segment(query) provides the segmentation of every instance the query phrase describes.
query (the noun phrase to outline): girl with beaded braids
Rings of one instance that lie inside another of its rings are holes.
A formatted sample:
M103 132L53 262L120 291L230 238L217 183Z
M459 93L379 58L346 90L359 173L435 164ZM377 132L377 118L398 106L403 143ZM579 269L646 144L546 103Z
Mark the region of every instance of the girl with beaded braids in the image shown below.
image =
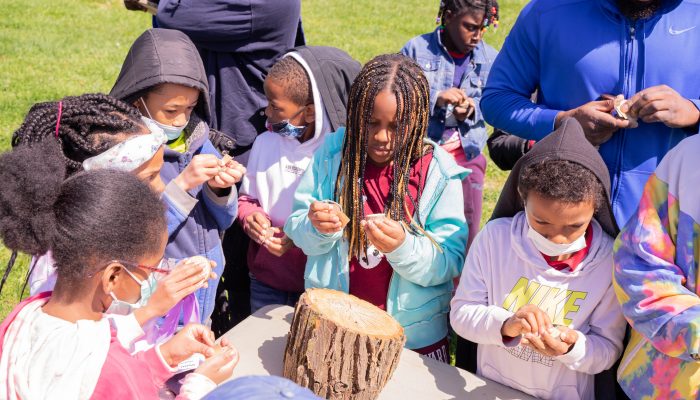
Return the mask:
M330 134L314 156L296 191L292 213L284 227L285 232L306 254L305 286L331 288L351 293L384 309L401 323L407 335L407 347L447 362L447 316L453 280L461 271L466 243L467 229L460 200L462 196L461 181L467 173L441 148L425 137L429 115L429 90L427 81L413 60L398 54L377 56L365 65L351 87L347 111L347 127Z
M488 137L485 123L479 106L481 95L497 51L481 40L488 26L496 27L498 23L498 5L495 0L441 0L437 21L441 24L435 31L411 38L400 52L416 60L430 84L430 113L428 136L451 154L460 166L471 169L472 173L463 182L465 216L470 230L467 248L480 228L486 160L482 152Z

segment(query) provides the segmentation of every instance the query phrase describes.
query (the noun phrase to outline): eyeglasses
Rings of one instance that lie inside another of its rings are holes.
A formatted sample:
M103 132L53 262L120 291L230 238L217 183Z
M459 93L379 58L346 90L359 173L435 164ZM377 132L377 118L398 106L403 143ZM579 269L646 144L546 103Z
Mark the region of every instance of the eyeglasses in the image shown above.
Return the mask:
M170 273L174 269L177 264L178 260L171 258L163 258L157 265L151 266L140 264L122 260L113 260L108 262L107 265L113 263L117 263L121 264L130 269L137 268L145 269L152 272L154 276L154 278L158 281L162 279Z

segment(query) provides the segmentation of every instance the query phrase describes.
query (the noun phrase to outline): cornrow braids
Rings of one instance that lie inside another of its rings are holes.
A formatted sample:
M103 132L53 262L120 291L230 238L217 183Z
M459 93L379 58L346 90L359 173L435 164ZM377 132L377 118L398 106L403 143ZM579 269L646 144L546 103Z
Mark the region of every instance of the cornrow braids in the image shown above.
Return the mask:
M313 103L313 99L311 82L303 66L291 56L287 56L278 60L270 69L267 77L279 84L283 85L285 95L296 104L301 106Z
M393 162L393 178L384 212L392 219L413 225L415 221L407 212L407 201L413 203L417 215L422 188L418 192L416 198L412 197L408 189L411 165L433 148L423 142L427 130L429 115L429 88L427 80L418 65L410 58L397 54L376 56L365 65L351 87L348 100L346 132L342 152L342 158L335 189L335 197L350 220L344 234L349 243L349 255L359 257L367 251L367 239L359 222L365 218L363 197L364 175L368 155L369 125L376 97L381 91L388 90L395 96L397 101L396 130L392 136Z
M141 121L138 109L113 97L103 94L85 94L80 96L66 97L59 102L50 102L38 103L32 106L19 129L15 131L12 137L12 146L16 147L22 144L32 145L48 140L57 140L61 147L69 176L82 170L82 161L88 158L101 153L124 139L124 135L138 134L142 132L144 125Z
M499 18L499 6L496 0L441 0L436 22L444 25L445 15L448 10L454 17L470 11L483 11L485 16L484 19L484 28L485 28L491 25L495 28L497 27Z

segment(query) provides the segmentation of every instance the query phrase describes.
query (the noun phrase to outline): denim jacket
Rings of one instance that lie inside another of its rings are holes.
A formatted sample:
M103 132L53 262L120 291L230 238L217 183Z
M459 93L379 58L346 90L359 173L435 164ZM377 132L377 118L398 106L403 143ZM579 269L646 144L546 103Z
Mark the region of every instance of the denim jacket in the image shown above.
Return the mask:
M428 237L408 231L404 242L394 251L385 255L393 270L392 276L387 295L386 309L404 328L407 337L406 348L415 349L431 345L447 336L449 304L452 294L453 278L459 276L463 267L468 233L462 208L454 205L462 203L462 180L469 171L457 165L452 157L436 145L418 207L420 219L425 229L440 246L439 251ZM335 200L335 185L341 160L345 128L329 135L314 155L311 166L302 177L294 197L293 210L284 227L284 231L307 256L304 279L306 287L327 288L348 292L350 284L349 274L348 245L342 231L332 234L321 234L311 223L308 217L309 206L313 201Z
M446 107L436 107L437 94L442 91L453 87L455 64L453 59L441 42L439 27L435 31L415 37L407 42L405 46L401 49L401 53L414 59L423 71L428 81L430 88L430 96L431 114L429 122L428 135L433 140L439 140L445 128L446 112ZM471 118L466 119L458 124L458 128L463 149L468 159L472 159L480 154L488 138L486 127L480 108L480 101L485 84L493 62L498 52L482 40L473 50L471 60L466 73L460 87L468 97L474 99L476 108Z

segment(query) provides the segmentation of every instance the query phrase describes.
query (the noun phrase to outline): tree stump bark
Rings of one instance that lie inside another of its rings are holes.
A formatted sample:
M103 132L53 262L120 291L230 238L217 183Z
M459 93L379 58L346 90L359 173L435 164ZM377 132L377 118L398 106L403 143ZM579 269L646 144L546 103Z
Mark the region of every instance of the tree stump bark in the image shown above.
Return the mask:
M371 400L376 398L391 377L399 361L399 357L406 340L403 329L390 315L370 303L345 293L327 289L309 289L301 297L296 307L286 347L284 359L284 376L300 385L308 388L318 395L327 399Z

